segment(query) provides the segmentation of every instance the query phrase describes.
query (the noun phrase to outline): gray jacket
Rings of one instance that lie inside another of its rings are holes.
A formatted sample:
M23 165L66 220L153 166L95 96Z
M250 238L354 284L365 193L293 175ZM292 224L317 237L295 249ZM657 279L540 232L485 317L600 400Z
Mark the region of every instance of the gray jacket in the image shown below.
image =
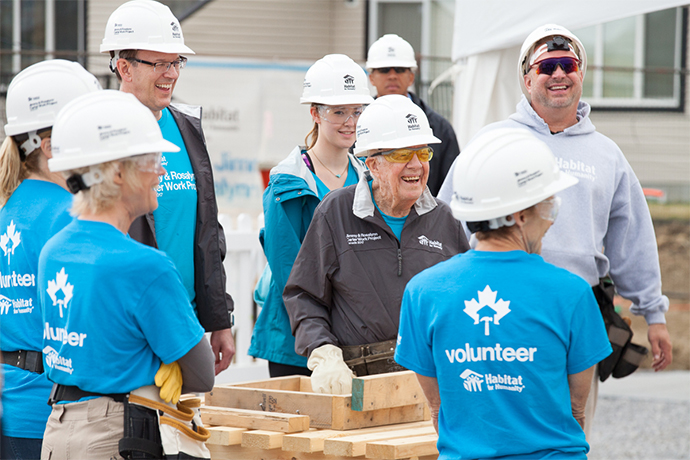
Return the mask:
M400 242L386 223L373 202L368 182L371 178L369 173L362 175L358 184L329 193L317 208L283 293L283 297L296 340L295 349L297 353L307 356L316 348L327 343L342 346L372 343L393 339L397 336L401 301L406 284L416 274L469 248L462 226L454 219L448 206L435 200L427 188L412 208L405 222Z
M226 247L224 231L218 221L218 214L211 163L207 149L201 125L201 108L179 104L175 104L168 107L179 129L188 152L195 176L198 195L196 227L194 242L194 282L198 319L207 332L225 329L232 327L231 316L234 305L232 298L226 292L226 278L223 262L226 252ZM128 231L132 238L150 246L157 248L154 217L152 212L136 219Z

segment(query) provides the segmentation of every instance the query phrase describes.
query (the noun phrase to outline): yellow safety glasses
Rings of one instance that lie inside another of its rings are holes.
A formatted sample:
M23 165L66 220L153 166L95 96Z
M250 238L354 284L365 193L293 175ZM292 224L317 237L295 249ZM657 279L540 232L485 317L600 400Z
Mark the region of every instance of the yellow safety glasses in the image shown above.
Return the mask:
M428 147L394 149L375 153L371 155L371 157L383 155L386 160L393 163L406 163L410 161L415 153L421 162L427 162L431 160L433 156L433 148L426 146Z

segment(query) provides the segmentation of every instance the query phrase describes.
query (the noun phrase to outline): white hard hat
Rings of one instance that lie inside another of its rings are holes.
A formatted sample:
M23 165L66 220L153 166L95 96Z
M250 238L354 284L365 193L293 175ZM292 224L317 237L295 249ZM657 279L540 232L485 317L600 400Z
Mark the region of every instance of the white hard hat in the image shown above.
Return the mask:
M585 48L579 39L567 29L561 26L554 24L547 24L537 28L526 38L522 45L517 67L518 78L521 90L528 100L531 100L530 94L525 85L524 81L524 77L529 71L530 58L534 51L534 47L536 43L545 38L553 36L560 36L569 40L572 47L580 62L580 67L584 79L587 65L587 57Z
M7 123L4 128L6 135L13 136L51 127L54 123L58 113L68 102L81 95L91 92L101 90L101 86L96 78L79 64L71 61L57 59L39 62L28 67L16 75L11 82L7 90L6 109Z
M453 177L453 194L450 206L455 218L467 222L477 222L497 220L516 212L526 209L577 183L576 178L561 171L549 147L526 130L515 128L501 128L484 133L471 142L458 158ZM497 228L502 225L495 225L490 228Z
M408 42L396 34L386 34L374 42L368 50L367 61L365 66L368 72L372 69L387 67L401 67L410 68L415 71L417 67L414 50Z
M365 72L357 63L347 56L342 54L329 54L315 62L308 70L305 76L303 86L303 93L300 99L301 104L315 103L329 105L358 104L369 104L373 102L369 89Z
M168 6L152 0L133 0L119 6L109 17L100 49L101 53L128 49L139 50L146 50L164 53L178 53L195 54L185 43L179 22Z
M59 114L53 128L51 145L53 158L48 161L49 169L54 172L74 169L103 163L142 154L160 152L176 152L180 150L176 145L163 139L159 126L152 112L140 102L134 95L114 90L104 90L99 92L84 95L70 102Z
M354 154L359 157L369 156L367 151L377 149L395 149L427 144L441 143L442 141L434 136L425 113L422 109L411 101L408 97L396 94L383 96L378 98L364 110L357 123L357 138L354 150Z

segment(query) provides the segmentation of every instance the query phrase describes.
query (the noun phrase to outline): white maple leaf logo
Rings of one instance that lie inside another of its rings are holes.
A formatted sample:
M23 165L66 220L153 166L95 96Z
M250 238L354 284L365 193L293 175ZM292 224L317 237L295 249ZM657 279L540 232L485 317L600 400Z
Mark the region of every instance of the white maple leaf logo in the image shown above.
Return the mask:
M63 308L67 308L69 302L72 298L73 294L73 286L67 282L67 275L63 266L60 272L56 273L56 279L48 281L48 287L46 290L53 302L53 306L58 305L60 309L60 317L63 317ZM62 295L58 295L58 291L62 291Z
M20 238L21 232L16 232L16 227L12 220L8 226L6 233L0 236L0 247L8 258L8 265L10 262L10 256L13 255L15 250L19 245L21 241Z
M474 299L465 302L465 307L464 312L470 316L474 320L474 324L479 324L479 320L485 323L485 335L489 336L489 323L493 322L493 324L498 325L500 319L510 312L509 306L510 302L502 299L496 301L497 291L491 291L490 287L487 285L483 291L478 291L478 301ZM487 307L492 310L494 314L486 315L485 309L480 316L480 311Z

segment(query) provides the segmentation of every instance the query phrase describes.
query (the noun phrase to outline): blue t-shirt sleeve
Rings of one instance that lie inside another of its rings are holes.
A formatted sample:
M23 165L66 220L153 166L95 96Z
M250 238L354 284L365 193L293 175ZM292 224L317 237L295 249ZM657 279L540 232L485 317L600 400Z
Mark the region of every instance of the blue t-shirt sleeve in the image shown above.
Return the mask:
M430 337L430 332L427 328L433 327L425 317L429 309L430 304L425 302L422 293L415 287L414 277L404 292L401 309L400 322L395 355L395 360L401 365L419 374L429 377L436 377L436 370L433 358Z
M567 354L567 374L574 374L584 371L608 356L612 351L601 314L597 303L591 289L587 286L574 310L570 335L570 341Z
M164 363L168 364L182 357L201 341L204 331L195 315L179 273L175 270L171 260L166 257L164 270L148 287L143 294L134 314L140 328L153 351Z

